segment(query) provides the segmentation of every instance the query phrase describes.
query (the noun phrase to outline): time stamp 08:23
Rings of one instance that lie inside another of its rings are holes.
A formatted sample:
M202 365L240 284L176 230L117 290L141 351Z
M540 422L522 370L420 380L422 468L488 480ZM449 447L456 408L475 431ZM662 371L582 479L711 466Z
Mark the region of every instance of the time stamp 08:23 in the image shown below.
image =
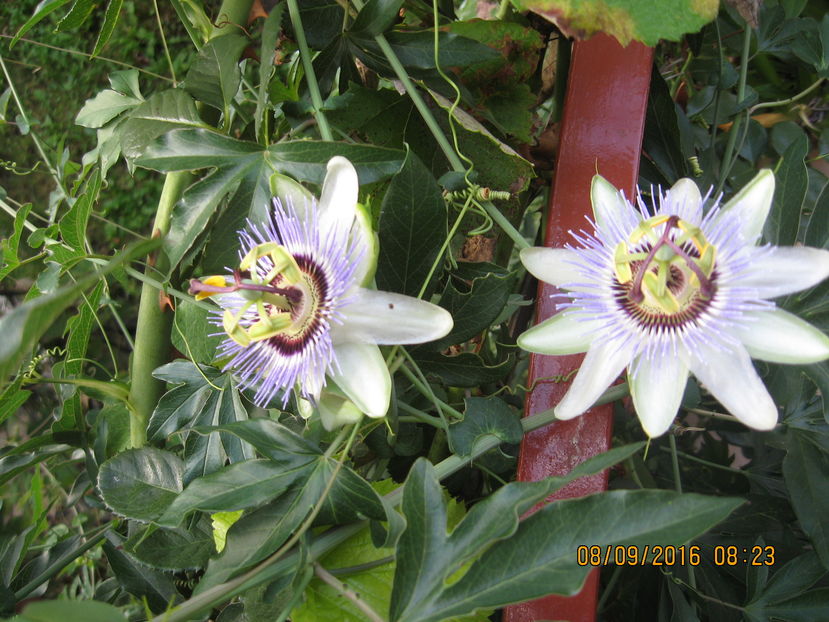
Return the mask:
M755 545L750 547L731 545L716 545L712 550L707 546L704 551L699 545L678 546L646 545L641 546L605 545L583 545L576 548L577 564L581 566L624 565L653 565L662 566L685 565L697 566L710 554L710 560L716 566L735 566L739 565L762 566L773 566L775 562L775 547Z

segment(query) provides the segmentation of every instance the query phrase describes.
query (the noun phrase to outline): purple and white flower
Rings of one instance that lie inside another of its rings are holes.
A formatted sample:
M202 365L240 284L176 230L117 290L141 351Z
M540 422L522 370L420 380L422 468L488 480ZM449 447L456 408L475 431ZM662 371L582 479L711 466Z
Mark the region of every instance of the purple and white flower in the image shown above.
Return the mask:
M778 421L777 408L754 368L750 358L780 363L811 363L829 358L829 337L796 316L777 307L770 299L811 287L829 276L829 252L815 248L758 246L759 237L771 207L775 176L764 169L730 201L703 214L703 200L694 181L682 178L660 198L652 211L638 198L639 210L601 176L594 177L591 192L596 232L575 234L582 248L528 248L521 252L521 260L533 275L566 291L569 301L562 312L523 333L517 341L522 348L536 353L559 355L587 352L569 391L554 409L558 419L570 419L585 412L626 367L634 406L648 436L664 434L677 414L689 372L695 375L732 415L748 426L762 430L772 429Z
M378 345L422 343L440 338L452 330L452 317L446 310L420 299L366 287L372 280L377 259L375 237L364 214L357 208L358 180L354 166L342 156L330 159L320 201L310 200L305 206L275 199L270 221L260 225L251 224L241 233L240 266L230 277L214 276L191 282L191 292L201 299L212 295L222 308L217 319L229 337L220 346L219 357L230 359L225 367L238 375L244 388L256 388L254 402L263 406L279 395L285 405L292 391L317 404L329 378L344 398L370 417L383 417L388 409L391 390L390 374Z

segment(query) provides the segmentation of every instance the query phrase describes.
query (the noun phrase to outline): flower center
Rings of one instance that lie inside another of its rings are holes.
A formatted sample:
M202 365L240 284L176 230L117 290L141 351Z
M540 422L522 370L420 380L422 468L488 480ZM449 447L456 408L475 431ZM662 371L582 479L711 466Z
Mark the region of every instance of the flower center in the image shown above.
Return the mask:
M616 301L642 327L663 326L679 326L697 317L708 305L716 293L715 248L708 242L700 229L674 216L658 215L643 221L626 240L619 243L614 250L614 272L616 279Z
M305 343L315 335L330 313L326 310L327 284L322 270L307 257L293 255L283 246L270 242L255 246L243 259L238 269L234 271L234 282L230 285L222 275L209 277L203 280L191 280L190 291L199 300L215 294L237 292L247 301L237 310L225 309L223 316L223 327L230 338L243 347L255 342L266 340L277 349L287 354L299 351ZM242 322L250 308L256 309L256 319ZM263 277L261 271L267 271Z

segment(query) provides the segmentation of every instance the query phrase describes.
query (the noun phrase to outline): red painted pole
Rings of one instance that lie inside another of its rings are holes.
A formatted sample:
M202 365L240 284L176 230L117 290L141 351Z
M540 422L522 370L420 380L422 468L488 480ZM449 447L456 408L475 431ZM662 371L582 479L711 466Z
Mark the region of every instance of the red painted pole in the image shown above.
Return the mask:
M636 187L651 71L652 49L634 42L624 48L613 38L602 34L574 44L562 124L560 145L548 215L545 245L558 248L573 240L568 231L590 228L585 216L592 215L589 193L592 176L598 172L632 198ZM612 429L612 406L597 407L570 421L558 422L526 435L521 446L518 475L521 481L535 481L551 475L563 475L586 459L609 449ZM590 574L582 591L574 597L549 597L509 607L505 612L504 622L529 622L537 620L566 620L570 622L591 622L595 621L599 574L597 569ZM541 412L555 406L566 391L573 373L581 363L583 355L553 357L533 354L531 358L529 384L536 383L525 404L525 415ZM580 497L607 489L607 473L577 480L556 494L551 499ZM558 292L555 287L540 282L536 302L537 321L541 321L556 313L556 305L550 295ZM557 383L551 378L567 378Z

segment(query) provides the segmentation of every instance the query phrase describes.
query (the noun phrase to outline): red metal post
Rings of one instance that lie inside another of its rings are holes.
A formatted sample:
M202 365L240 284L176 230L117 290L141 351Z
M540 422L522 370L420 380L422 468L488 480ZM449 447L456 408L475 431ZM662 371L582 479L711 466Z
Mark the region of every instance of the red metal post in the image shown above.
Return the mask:
M651 71L652 49L634 42L624 48L613 38L602 34L574 44L562 125L560 145L548 215L545 245L558 248L573 240L567 231L589 228L584 216L592 214L589 194L592 176L598 172L632 198L636 187ZM521 481L534 481L548 476L565 474L585 459L609 449L612 429L611 405L596 408L573 420L556 423L527 435L522 442L518 474ZM509 607L505 612L504 622L529 622L537 620L566 620L572 622L591 622L595 621L599 574L597 569L590 574L582 591L574 597L549 597ZM584 355L559 356L532 355L529 376L530 384L540 379L526 401L525 415L541 412L556 405L569 387L569 381ZM552 499L580 497L607 489L607 474L582 478L559 491ZM553 286L540 283L536 300L537 322L556 313L556 305L549 296L557 291Z

